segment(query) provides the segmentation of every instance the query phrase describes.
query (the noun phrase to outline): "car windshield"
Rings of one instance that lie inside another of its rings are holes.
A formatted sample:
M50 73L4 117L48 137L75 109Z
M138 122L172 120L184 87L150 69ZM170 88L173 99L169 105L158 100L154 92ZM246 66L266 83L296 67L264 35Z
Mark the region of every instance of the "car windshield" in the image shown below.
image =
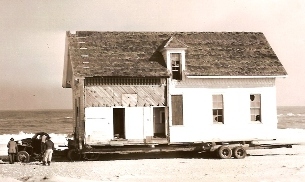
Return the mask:
M37 133L31 138L34 139L41 139L43 135L49 136L48 135L47 133L40 132L42 133Z

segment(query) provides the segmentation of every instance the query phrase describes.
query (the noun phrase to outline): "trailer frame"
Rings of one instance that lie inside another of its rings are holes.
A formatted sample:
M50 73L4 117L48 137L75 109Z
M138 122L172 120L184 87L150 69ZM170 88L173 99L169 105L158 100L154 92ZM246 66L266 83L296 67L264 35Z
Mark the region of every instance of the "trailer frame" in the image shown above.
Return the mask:
M74 140L68 140L68 150L67 155L68 159L72 161L83 160L97 160L101 154L120 154L143 153L152 153L175 152L206 152L214 154L221 159L228 159L232 158L241 159L245 158L247 154L247 150L264 149L288 148L292 148L292 144L282 144L258 143L259 140L235 141L228 141L206 142L201 142L195 143L191 142L179 143L161 144L159 143L139 144L117 145L111 145L107 144L101 145L91 145L85 144L82 149L78 148Z

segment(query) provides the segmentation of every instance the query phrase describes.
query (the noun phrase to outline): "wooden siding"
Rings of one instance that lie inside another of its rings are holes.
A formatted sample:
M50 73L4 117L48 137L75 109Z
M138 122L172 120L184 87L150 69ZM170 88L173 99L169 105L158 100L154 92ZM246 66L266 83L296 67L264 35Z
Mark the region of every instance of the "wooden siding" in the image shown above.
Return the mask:
M84 93L83 95L84 89L84 80L82 79L80 79L76 81L73 79L74 81L72 89L73 91L73 100L74 104L73 105L75 126L74 124L75 136L79 141L79 146L82 147L82 144L81 144L84 139L85 126L84 119L85 114L84 107Z
M126 106L134 107L157 106L166 106L165 99L165 86L110 86L102 85L100 86L89 86L85 88L85 107L101 107Z
M240 140L251 140L262 139L264 140L273 139L273 131L277 129L276 93L275 83L275 79L264 78L258 79L192 79L189 83L192 81L197 84L191 88L187 87L178 87L172 84L169 88L169 93L172 95L183 95L183 125L174 126L174 117L176 117L174 110L169 114L173 117L171 122L170 131L170 143L181 142L219 141ZM212 101L212 95L216 94L222 94L224 101L224 124L218 123L213 124ZM250 105L250 94L261 94L261 110L262 122L251 122Z
M168 83L176 88L190 88L188 89L195 88L251 88L270 87L274 87L275 85L275 78L185 78L183 81L175 82Z

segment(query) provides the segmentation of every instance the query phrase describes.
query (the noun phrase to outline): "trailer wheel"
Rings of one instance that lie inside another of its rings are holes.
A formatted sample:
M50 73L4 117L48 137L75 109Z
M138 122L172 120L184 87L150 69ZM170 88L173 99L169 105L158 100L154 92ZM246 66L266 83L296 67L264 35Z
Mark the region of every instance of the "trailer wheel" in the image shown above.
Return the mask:
M83 157L84 159L90 161L94 160L98 160L99 156L99 154L97 153L85 153Z
M70 151L69 149L67 156L69 160L73 161L77 161L81 159L81 155L79 151L75 149L71 149Z
M224 159L228 159L232 157L232 150L227 146L221 146L218 150L218 152L217 150L219 158Z
M242 146L238 146L238 147L233 148L233 157L237 159L244 159L245 158L247 154L246 151Z
M30 155L25 151L21 151L17 153L17 160L18 162L27 163L30 161Z

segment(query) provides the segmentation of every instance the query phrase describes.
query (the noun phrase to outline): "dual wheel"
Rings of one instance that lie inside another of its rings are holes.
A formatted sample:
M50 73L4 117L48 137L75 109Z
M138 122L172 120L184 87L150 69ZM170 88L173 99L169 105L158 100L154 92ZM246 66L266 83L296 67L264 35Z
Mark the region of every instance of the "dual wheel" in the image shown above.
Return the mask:
M229 147L227 146L221 146L217 151L218 156L222 159L230 159L232 156L237 159L242 159L246 157L246 153L247 154L245 149L241 146L234 147L233 150Z

